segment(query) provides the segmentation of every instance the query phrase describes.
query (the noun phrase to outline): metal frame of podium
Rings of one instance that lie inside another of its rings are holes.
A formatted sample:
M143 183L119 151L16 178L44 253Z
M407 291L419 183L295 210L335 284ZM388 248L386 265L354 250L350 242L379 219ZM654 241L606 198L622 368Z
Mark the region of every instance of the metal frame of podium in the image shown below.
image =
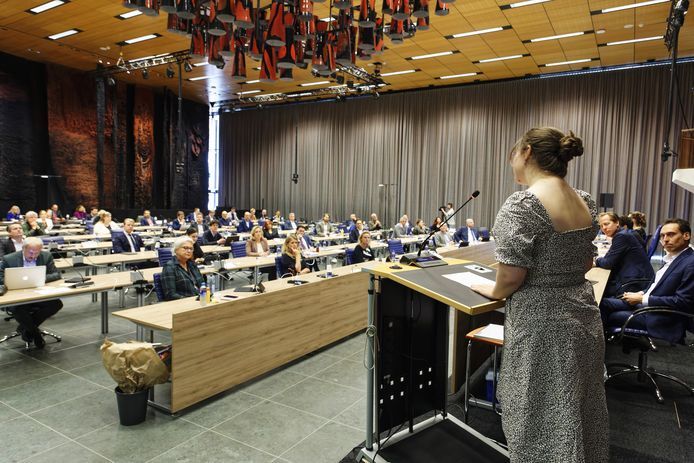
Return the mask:
M395 269L389 264L370 266L362 270L370 273L368 296L366 431L365 447L358 454L357 461L382 462L431 462L444 463L449 461L480 462L508 462L508 452L493 440L485 437L461 421L446 413L448 370L448 308L452 307L474 316L503 307L504 301L491 301L462 286L444 279L442 274L468 271L464 266L481 264L454 259L445 259L451 265L426 269L408 267ZM394 430L399 426L403 429L375 443L374 432L381 436L387 430ZM436 412L433 417L415 424L413 419L432 411ZM494 274L488 274L489 279L494 279ZM427 272L416 275L409 272Z

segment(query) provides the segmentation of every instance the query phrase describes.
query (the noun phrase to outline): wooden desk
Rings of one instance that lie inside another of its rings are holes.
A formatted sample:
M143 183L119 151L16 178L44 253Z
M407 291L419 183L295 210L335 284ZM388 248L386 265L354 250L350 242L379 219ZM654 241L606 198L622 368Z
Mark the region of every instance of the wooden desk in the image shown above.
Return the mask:
M264 283L267 292L262 294L246 293L232 293L239 298L202 307L192 298L158 304L149 307L118 311L113 314L147 328L171 332L174 353L172 357L171 412L178 411L256 377L356 332L366 327L367 275L355 271L365 264L336 268L337 278L323 279L314 274L303 275L299 278L310 283L299 286L290 285L286 279ZM221 291L220 296L231 291Z

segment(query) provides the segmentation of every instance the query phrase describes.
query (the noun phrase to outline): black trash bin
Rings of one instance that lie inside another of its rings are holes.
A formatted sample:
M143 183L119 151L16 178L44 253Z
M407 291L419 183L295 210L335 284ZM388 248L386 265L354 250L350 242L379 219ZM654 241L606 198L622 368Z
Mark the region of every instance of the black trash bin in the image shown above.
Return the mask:
M146 417L149 392L149 388L144 390L132 393L125 393L117 386L115 390L117 401L119 416L121 425L128 426L135 425L143 422Z

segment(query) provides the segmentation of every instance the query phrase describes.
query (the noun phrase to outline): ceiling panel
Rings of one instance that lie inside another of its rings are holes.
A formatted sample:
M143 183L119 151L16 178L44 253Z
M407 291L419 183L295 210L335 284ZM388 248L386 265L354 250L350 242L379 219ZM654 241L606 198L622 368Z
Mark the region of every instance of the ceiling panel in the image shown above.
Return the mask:
M669 54L662 39L635 44L602 46L609 42L664 35L670 4L666 3L603 14L591 14L591 11L628 4L634 0L555 0L519 8L501 8L511 2L503 0L459 0L450 5L450 13L446 16L433 15L435 2L430 3L431 25L429 31L420 31L401 45L393 45L387 37L385 52L368 60L357 59L356 65L372 74L378 67L382 73L411 69L422 70L413 74L383 77L387 85L382 92L517 77L578 69L666 59ZM142 15L126 20L116 19L116 15L127 11L120 0L73 0L64 5L37 15L26 13L26 9L42 4L47 0L6 0L0 3L0 51L33 60L58 64L82 70L95 70L100 59L104 66L115 64L121 50L126 60L189 49L189 38L166 31L166 14L155 17ZM290 93L307 90L299 84L326 79L313 77L308 70L293 69L293 82L245 84L230 80L231 64L221 70L208 66L195 67L191 73L184 73L183 93L186 98L206 103L234 97L238 91L261 89L265 93ZM151 68L149 80L143 80L141 73L119 74L115 78L128 82L177 90L177 80L165 77L166 65ZM680 36L680 56L694 56L694 25L686 21ZM509 28L502 31L455 39L446 37L453 34L502 26ZM161 34L159 38L119 48L118 41L154 33ZM582 36L531 43L532 39L580 31L595 31ZM46 40L46 36L73 28L81 29L81 33L56 41ZM406 58L449 50L460 52L450 56L412 61ZM246 57L247 80L259 79L258 63ZM594 62L552 67L540 66L549 63L598 57ZM478 60L516 54L530 55L514 60L474 64ZM322 18L329 15L329 2L315 5L315 14ZM478 71L478 76L445 80L436 77ZM186 79L206 75L216 77L196 82ZM330 83L310 89L336 85L332 78ZM381 10L381 2L377 0L377 11ZM204 61L197 57L193 62Z

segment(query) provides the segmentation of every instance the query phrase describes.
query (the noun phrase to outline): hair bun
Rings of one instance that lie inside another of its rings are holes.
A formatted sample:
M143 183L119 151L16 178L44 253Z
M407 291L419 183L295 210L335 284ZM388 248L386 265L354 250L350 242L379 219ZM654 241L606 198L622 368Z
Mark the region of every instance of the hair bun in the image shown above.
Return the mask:
M582 155L584 151L583 146L582 140L574 135L573 131L569 131L569 133L560 139L560 146L558 155L561 160L568 163L572 158L577 157Z

